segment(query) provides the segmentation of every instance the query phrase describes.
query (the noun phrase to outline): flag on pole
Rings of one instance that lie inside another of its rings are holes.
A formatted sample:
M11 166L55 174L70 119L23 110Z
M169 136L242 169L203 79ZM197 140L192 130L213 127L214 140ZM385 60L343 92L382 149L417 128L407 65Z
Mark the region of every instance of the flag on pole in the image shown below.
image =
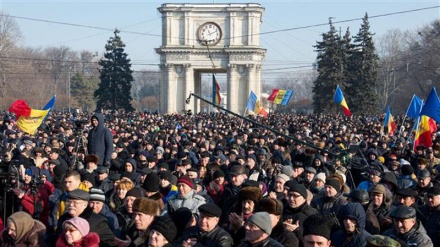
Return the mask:
M397 128L396 124L393 117L390 112L390 108L388 105L387 110L385 116L384 122L383 124L387 129L388 134L389 136L393 136L394 132Z
M435 87L433 87L424 105L421 110L420 115L424 115L429 117L433 119L434 121L439 122L440 122L440 103Z
M251 91L247 103L246 107L250 110L257 114L267 117L267 113L259 100L256 95L253 91Z
M423 105L423 100L418 97L418 96L414 94L412 99L410 103L406 112L406 116L407 116L413 119L417 119L419 115Z
M16 114L17 120L17 126L24 132L31 134L35 134L35 133L38 128L42 123L50 111L53 107L55 103L55 95L46 105L44 110L38 110L30 108L24 100L18 100L12 103L9 109L9 111Z
M435 121L431 118L425 115L420 116L420 121L418 125L418 129L416 131L415 135L413 148L415 150L417 146L422 145L426 148L432 146L432 134L437 131L437 129Z
M266 99L269 101L271 101L275 103L276 104L281 104L282 106L286 106L290 100L293 94L293 90L287 90L273 89L273 91L271 95Z
M352 114L349 109L344 97L342 91L338 85L336 89L336 91L334 97L334 102L342 106L344 113L345 116L351 116Z
M213 91L212 95L213 99L213 103L216 105L220 105L221 102L220 87L216 79L214 73L212 76L213 87Z

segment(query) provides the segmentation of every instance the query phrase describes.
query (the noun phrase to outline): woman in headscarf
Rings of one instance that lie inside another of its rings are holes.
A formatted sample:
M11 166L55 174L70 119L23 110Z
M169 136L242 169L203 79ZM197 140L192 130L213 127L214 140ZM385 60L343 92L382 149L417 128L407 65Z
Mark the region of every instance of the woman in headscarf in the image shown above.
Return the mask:
M88 221L79 217L75 217L68 220L63 223L63 233L59 237L56 243L56 247L99 247L100 238L98 234L94 232L90 232L90 227Z
M44 236L46 232L46 228L44 224L38 220L34 220L28 213L20 211L13 214L8 218L7 223L7 227L5 228L0 236L0 247L45 247L46 245L44 240Z

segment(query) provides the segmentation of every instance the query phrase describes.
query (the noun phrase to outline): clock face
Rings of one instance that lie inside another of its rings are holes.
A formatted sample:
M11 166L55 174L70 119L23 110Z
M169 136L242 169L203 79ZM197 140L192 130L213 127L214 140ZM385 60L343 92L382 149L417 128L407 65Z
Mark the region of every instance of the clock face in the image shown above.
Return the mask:
M198 38L201 44L204 45L215 45L220 41L222 34L220 27L215 23L211 22L208 22L201 25L198 30Z

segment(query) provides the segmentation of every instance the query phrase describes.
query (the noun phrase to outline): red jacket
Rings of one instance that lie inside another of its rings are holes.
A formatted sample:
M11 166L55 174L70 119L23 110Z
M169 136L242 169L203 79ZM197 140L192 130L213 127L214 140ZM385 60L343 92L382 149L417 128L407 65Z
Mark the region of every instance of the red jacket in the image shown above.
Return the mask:
M73 246L69 245L65 240L65 232L63 232L59 237L56 243L56 247L99 247L100 239L98 234L94 232L89 232L89 234L88 234L81 239L76 242L74 242Z

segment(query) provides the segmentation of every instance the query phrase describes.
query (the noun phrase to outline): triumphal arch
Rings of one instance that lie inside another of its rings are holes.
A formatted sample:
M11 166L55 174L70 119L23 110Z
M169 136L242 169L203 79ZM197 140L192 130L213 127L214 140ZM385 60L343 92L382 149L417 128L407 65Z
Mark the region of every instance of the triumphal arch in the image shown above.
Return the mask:
M267 49L260 48L259 37L264 9L260 4L174 4L168 3L161 5L158 9L162 16L162 45L156 51L160 57L161 80L160 89L160 112L165 113L173 113L185 110L200 111L200 104L197 100L193 100L187 105L186 100L190 93L201 95L201 73L226 73L227 83L226 93L227 97L226 109L241 114L245 109L247 100L251 89L259 97L261 89L261 79L262 63Z

